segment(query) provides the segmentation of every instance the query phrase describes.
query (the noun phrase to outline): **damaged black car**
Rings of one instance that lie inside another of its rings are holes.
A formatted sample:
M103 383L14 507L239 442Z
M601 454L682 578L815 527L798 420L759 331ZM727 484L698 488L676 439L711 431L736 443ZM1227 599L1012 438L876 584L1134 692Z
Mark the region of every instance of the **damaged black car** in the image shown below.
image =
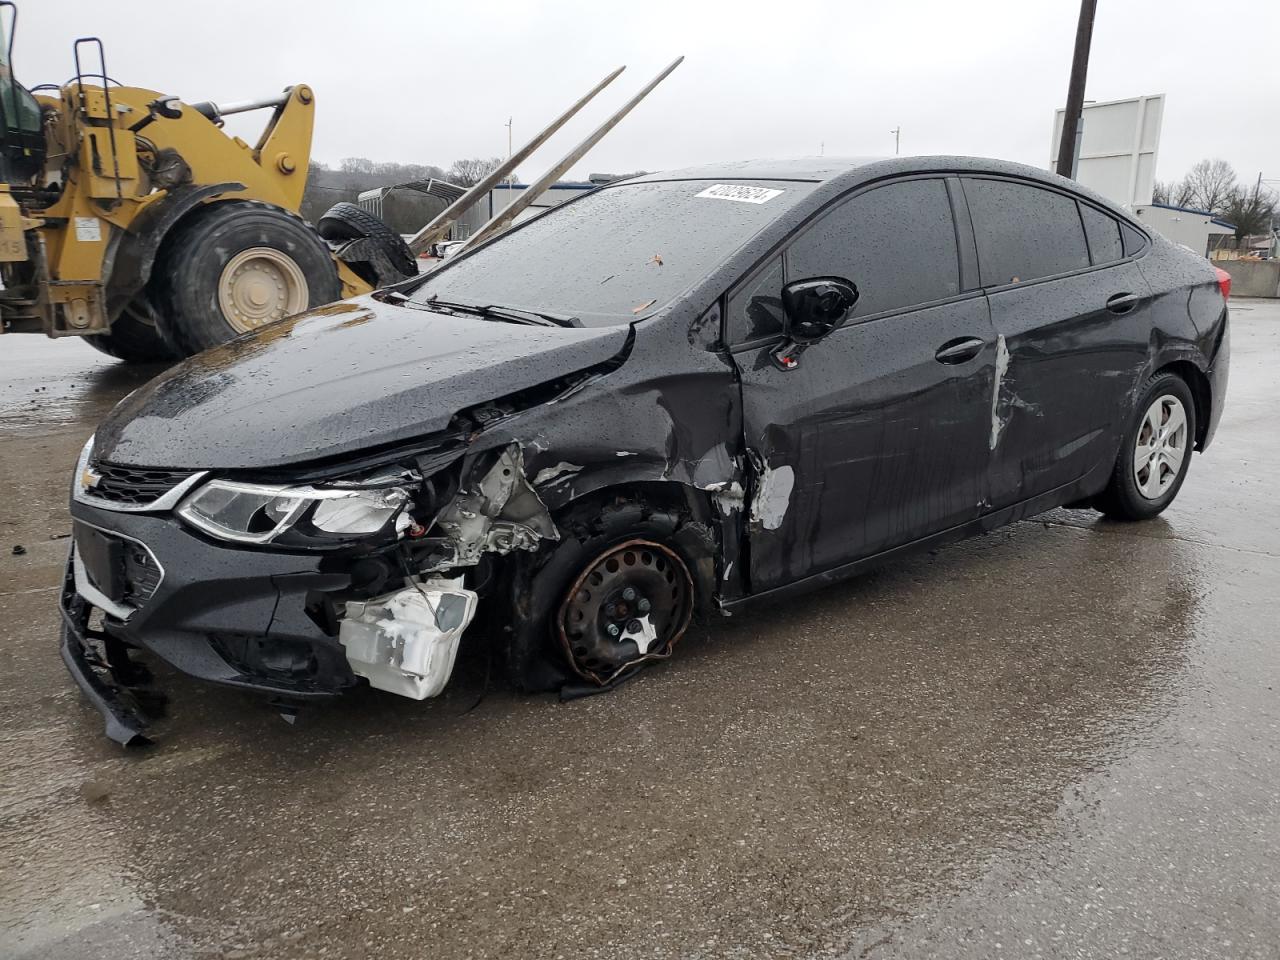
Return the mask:
M186 361L124 399L86 445L72 481L73 540L62 598L64 660L121 743L142 739L143 721L127 693L143 684L145 651L198 678L262 693L285 705L326 699L363 684L409 698L434 697L448 684L460 643L488 644L520 689L607 688L671 654L696 613L729 612L836 580L901 553L968 536L1059 505L1093 507L1124 521L1154 517L1175 498L1195 451L1208 447L1222 410L1228 359L1226 282L1206 260L1161 238L1104 199L1046 172L1004 162L943 157L865 161L742 162L641 177L609 185L545 212L414 280L288 319Z

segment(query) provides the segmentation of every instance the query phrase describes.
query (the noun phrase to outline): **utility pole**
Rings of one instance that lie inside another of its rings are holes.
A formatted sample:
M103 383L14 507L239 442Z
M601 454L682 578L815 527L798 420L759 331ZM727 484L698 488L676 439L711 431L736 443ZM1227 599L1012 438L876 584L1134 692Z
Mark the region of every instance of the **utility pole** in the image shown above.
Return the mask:
M1097 0L1082 0L1075 43L1067 98L1055 172L1065 177L1074 178L1079 142L1082 132L1081 121L1087 71Z
M510 117L506 125L508 129L508 163L509 165L512 157L512 141L513 117ZM514 183L515 179L514 170L508 177L509 183Z
M899 155L900 145L900 134L901 130L900 125L889 132L895 135L895 156Z

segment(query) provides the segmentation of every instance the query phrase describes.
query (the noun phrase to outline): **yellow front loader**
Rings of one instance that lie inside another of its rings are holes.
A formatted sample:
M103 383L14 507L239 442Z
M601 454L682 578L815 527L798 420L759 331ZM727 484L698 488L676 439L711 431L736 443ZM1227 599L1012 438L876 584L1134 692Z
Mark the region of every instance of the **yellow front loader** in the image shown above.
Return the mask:
M41 332L53 337L80 336L105 353L129 361L162 361L186 356L279 318L410 275L415 265L400 237L346 203L327 215L329 244L298 216L309 164L315 101L311 88L296 84L277 96L236 104L188 103L156 91L116 85L108 76L101 40L88 38L75 41L75 77L66 84L23 88L13 77L11 55L16 6L0 2L0 29L6 6L12 12L7 40L0 36L0 333ZM251 144L223 132L222 117L255 108L272 111L258 142ZM89 74L80 63L85 55L96 55Z

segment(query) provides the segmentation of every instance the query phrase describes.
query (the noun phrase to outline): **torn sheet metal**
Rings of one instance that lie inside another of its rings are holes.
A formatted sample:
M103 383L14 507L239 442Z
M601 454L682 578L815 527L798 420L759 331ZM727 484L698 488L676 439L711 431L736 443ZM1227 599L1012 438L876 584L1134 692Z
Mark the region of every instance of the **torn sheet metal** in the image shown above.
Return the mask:
M533 479L533 487L540 487L553 482L562 482L583 470L582 465L570 463L566 461L561 461L556 464L539 470Z
M996 342L996 352L991 407L991 427L989 443L989 448L994 451L998 445L1001 434L1007 422L1007 417L1001 417L1001 395L1004 388L1005 377L1009 364L1009 353L1004 335L998 335Z
M453 550L452 556L433 565L431 571L457 566L474 566L485 552L505 554L517 549L534 551L542 539L559 540L559 534L546 507L525 475L522 448L513 444L504 449L480 481L461 491L435 518L434 525L448 537Z
M795 481L793 468L787 464L772 469L767 463L760 462L755 493L751 500L750 513L751 523L766 530L778 530L782 525L790 503Z
M703 489L710 494L713 501L723 516L729 517L743 510L745 499L745 493L741 483L736 480L725 480L705 485Z

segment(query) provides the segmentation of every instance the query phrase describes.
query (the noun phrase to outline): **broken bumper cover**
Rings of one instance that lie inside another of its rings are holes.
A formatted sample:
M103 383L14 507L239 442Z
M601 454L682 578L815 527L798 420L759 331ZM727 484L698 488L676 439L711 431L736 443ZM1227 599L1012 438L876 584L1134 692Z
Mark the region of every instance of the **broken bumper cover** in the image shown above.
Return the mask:
M89 605L76 594L70 557L60 598L62 621L60 632L60 652L67 669L86 698L104 718L106 736L124 746L141 746L151 742L144 733L149 719L130 698L108 664L90 644L88 623Z
M291 700L327 699L359 683L336 636L323 630L314 612L324 593L349 587L350 574L328 572L329 560L313 554L287 554L219 546L191 533L169 516L112 512L73 502L73 545L68 560L62 602L66 664L98 709L106 680L93 669L102 659L95 654L87 620L93 607L104 610L103 636L128 648L145 649L183 672L200 679ZM126 568L127 585L122 596L118 584L96 583L86 567L129 561L128 554L144 552L155 566L150 575ZM125 559L102 559L102 540L124 551Z

